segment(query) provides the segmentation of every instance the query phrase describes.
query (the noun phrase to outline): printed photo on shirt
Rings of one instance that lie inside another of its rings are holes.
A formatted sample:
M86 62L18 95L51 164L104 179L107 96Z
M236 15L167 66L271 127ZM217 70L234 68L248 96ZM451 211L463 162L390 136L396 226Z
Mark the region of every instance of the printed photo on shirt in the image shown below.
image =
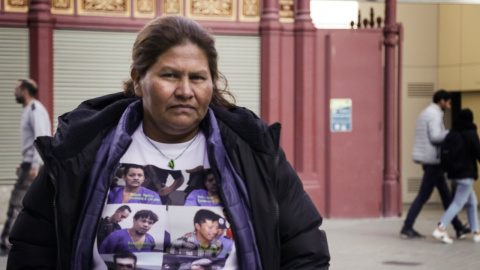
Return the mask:
M123 253L101 255L105 258L105 265L104 269L109 270L147 270L160 269L159 266L164 264L163 257L157 253L141 253L121 252Z
M162 205L207 206L216 206L223 207L220 197L218 186L215 178L211 169L206 169L202 166L198 166L192 169L188 169L183 171L162 169L152 165L122 164L117 171L108 197L107 204L116 203L138 203Z
M108 195L107 204L123 204L127 203L132 204L141 204L162 205L162 202L158 193L143 186L144 182L154 176L148 173L148 171L145 166L134 164L124 164L116 171L116 177L113 182L110 191Z
M169 267L175 267L172 269L178 269L183 264L192 262L202 258L209 258L212 262L212 266L223 267L233 247L233 240L226 236L226 229L230 226L222 214L222 208L218 207L193 207L171 206L168 212L170 224L171 240L170 246L166 250L166 254L164 260L170 263Z
M100 224L106 224L110 217L120 216L117 220L127 215L123 220L116 223L115 229L106 235L105 234L109 225L98 227L97 239L98 253L102 255L105 254L116 254L129 252L133 253L156 252L164 252L170 243L170 234L168 231L168 217L165 206L134 204L125 205L117 204L106 204L104 210L105 216ZM127 216L129 209L131 211Z

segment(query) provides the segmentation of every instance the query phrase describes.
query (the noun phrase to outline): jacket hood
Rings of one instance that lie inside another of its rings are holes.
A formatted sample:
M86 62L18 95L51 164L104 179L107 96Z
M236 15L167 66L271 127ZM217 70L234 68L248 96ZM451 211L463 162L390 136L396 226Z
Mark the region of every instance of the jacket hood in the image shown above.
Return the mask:
M265 136L273 136L276 145L272 147L277 147L279 144L281 125L278 123L268 126L267 124L251 111L243 107L237 107L227 110L220 107L211 105L210 107L219 121L223 123L233 130L238 136L248 143L252 149L259 151L266 152L270 149L271 145L269 147L268 143L272 139Z
M60 157L68 157L77 153L89 142L97 135L106 128L110 129L117 123L127 107L138 98L126 98L123 93L119 92L82 102L77 108L70 112L61 115L58 119L58 126L51 143L53 155Z

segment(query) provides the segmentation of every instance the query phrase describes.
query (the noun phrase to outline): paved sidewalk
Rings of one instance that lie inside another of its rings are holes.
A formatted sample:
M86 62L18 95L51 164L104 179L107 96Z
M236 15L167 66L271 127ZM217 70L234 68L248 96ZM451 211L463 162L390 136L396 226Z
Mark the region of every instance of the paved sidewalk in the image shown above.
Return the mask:
M325 219L322 228L326 230L332 259L330 270L442 270L480 270L480 243L474 243L471 236L463 240L456 240L450 245L442 243L433 238L431 234L444 211L437 206L426 205L422 211L415 225L415 229L421 233L427 235L426 240L404 240L399 237L399 232L403 224L403 217L410 206L403 207L404 213L402 218L337 219ZM6 257L0 257L0 269L6 269ZM467 221L465 212L461 212L459 216L463 223ZM454 230L449 225L448 229L450 236L455 237Z
M402 218L343 219L327 219L322 226L326 231L332 259L330 270L410 270L476 270L480 269L480 243L474 243L471 234L465 240L454 240L454 244L447 245L430 236L444 211L438 206L426 205L419 216L414 227L418 232L427 236L425 240L407 240L400 238L399 233L403 225L403 221L409 206L404 206ZM464 210L458 215L463 222L467 222L466 214ZM455 232L450 225L448 230L450 237L455 237Z

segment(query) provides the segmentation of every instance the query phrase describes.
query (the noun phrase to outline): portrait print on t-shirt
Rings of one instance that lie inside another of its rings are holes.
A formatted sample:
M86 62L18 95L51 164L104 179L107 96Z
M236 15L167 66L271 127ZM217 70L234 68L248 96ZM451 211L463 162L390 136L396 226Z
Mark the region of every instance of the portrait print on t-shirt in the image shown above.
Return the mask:
M123 164L118 170L116 174L117 178L113 182L108 197L107 204L133 203L146 204L163 205L157 192L144 187L143 185L146 179L151 179L152 175L148 174L148 170L145 166L134 164Z
M221 207L193 207L171 206L168 212L170 225L171 239L170 246L166 248L166 253L164 256L164 269L191 269L183 267L201 265L208 266L208 269L223 269L230 254L234 249L233 240L224 234L228 226ZM180 223L181 219L185 222Z
M100 254L114 254L128 252L134 253L139 252L163 252L170 243L170 234L168 231L168 221L165 206L160 206L136 204L130 204L128 209L132 211L126 219L117 223L117 229L112 231L107 236L97 233L97 240L98 250ZM104 213L113 213L112 216L125 205L110 204L105 206ZM99 232L103 229L99 226L98 230Z
M124 265L132 267L135 260L137 269L223 269L234 270L238 269L234 241L227 234L229 226L219 188L219 181L211 170L206 149L206 139L202 131L188 149L183 151L190 142L175 144L165 144L153 141L148 142L140 125L132 136L132 142L120 160L117 170L114 174L97 230L97 235L92 270L107 270ZM140 210L151 210L157 217L146 211L143 219L134 222L133 216ZM176 157L174 169L170 167L167 159L159 153L158 148L167 156ZM210 218L200 218L207 221L193 222L198 212L198 216L208 213ZM128 206L131 211L125 210Z

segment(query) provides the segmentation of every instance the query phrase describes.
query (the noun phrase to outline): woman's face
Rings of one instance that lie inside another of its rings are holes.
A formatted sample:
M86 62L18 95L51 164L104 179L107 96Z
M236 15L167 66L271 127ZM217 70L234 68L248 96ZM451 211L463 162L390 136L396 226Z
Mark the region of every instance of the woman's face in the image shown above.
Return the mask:
M213 91L213 84L206 54L196 45L188 42L182 45L175 46L159 56L157 60L147 71L144 77L140 78L139 82L135 84L135 94L143 98L144 120L144 129L146 134L153 139L164 142L177 142L186 141L194 136L201 121L206 115Z
M210 194L216 194L218 191L217 184L216 186L216 181L213 174L208 174L207 177L204 182L207 190Z

